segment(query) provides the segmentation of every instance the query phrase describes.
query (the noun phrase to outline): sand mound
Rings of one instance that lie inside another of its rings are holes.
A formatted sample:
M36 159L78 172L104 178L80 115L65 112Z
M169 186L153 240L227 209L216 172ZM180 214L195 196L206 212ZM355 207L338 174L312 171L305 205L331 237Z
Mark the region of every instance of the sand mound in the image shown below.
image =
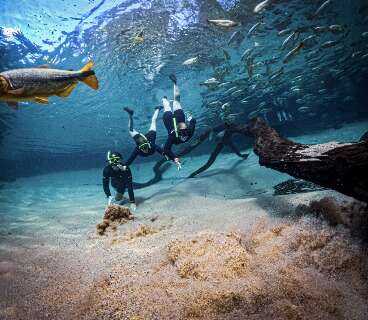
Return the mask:
M206 280L211 279L234 278L246 273L249 264L250 256L241 245L240 240L240 236L234 233L228 234L206 234L206 233L191 239L175 242L169 246L168 255L169 259L176 267L179 275L184 278L190 277L196 279Z
M140 224L136 230L120 238L115 238L112 240L112 244L114 245L119 244L123 242L129 241L137 239L146 237L153 234L157 233L158 231L154 228L148 225Z
M146 319L367 319L368 311L366 300L368 295L367 280L367 255L363 248L351 238L349 230L342 228L335 228L314 217L304 217L297 221L276 224L264 218L257 221L249 232L242 234L232 233L204 232L173 241L168 246L165 260L151 269L145 264L134 264L133 270L127 271L127 266L117 266L110 276L108 285L104 284L95 288L92 294L94 299L87 314L87 319L129 319L134 316Z
M299 205L296 209L296 213L300 215L310 214L311 213L328 221L331 225L335 226L339 224L343 225L351 230L351 231L354 236L358 236L368 240L368 208L367 204L358 201L354 201L346 203L340 203L333 198L329 197L325 197L317 201L313 201L308 205Z
M190 319L342 319L345 312L350 312L343 305L345 299L362 303L367 294L365 266L367 262L367 258L361 248L349 240L348 232L338 231L325 225L319 220L302 220L296 224L286 224L271 225L264 219L260 219L253 227L252 231L244 237L243 244L247 249L248 262L247 267L248 273L239 274L229 283L224 282L213 290L199 290L192 302L185 307L185 318ZM208 267L215 266L212 272L221 272L211 277L218 278L222 273L217 264L228 256L219 251L218 261L208 260ZM356 319L364 319L364 315L368 315L368 308L361 303ZM352 294L351 289L346 290L352 282L365 292L361 296L357 291ZM187 260L191 260L192 250L186 249ZM330 279L332 275L343 280ZM211 252L216 246L209 249L203 249ZM221 239L222 235L217 235L216 239Z
M126 223L129 219L130 220L134 219L134 217L131 213L129 209L130 208L120 206L118 205L110 205L105 210L103 222L96 225L97 232L101 235L105 234L106 231L108 227L111 227L112 229L116 229L117 225L122 223Z

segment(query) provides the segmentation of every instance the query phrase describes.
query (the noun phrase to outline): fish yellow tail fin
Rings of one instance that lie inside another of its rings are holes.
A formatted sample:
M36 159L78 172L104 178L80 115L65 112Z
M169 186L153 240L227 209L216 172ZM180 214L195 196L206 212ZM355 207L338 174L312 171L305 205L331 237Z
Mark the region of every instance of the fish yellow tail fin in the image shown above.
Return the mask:
M86 72L91 71L94 65L93 61L89 61L80 71L81 73L85 73Z
M99 89L97 88L99 87L97 78L94 73L92 69L94 65L95 64L91 61L90 61L79 71L83 74L89 74L88 76L80 80L90 87L95 90Z

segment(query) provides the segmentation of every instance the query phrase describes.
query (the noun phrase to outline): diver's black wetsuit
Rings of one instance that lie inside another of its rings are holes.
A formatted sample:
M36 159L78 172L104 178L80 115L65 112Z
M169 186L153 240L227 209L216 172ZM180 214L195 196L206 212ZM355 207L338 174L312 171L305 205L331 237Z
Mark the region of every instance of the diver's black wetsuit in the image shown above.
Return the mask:
M132 180L132 174L130 168L126 166L126 170L122 170L116 166L108 165L103 169L103 188L105 193L107 197L111 197L110 187L109 189L110 177L111 179L111 184L114 189L120 194L124 194L127 187L128 191L129 197L130 202L135 202Z
M176 120L177 126L181 123L185 123L185 115L182 109L178 109L173 112L168 111L164 112L163 118L164 124L168 132L168 137L163 150L164 154L172 160L177 157L175 155L171 149L173 144L178 145L186 142L190 140L193 135L195 130L196 121L193 117L189 122L189 124L187 128L183 130L186 134L185 135L185 139L180 139L180 137L177 137L174 126L174 117Z
M163 155L163 151L162 148L157 145L156 144L156 131L152 130L150 130L145 136L147 139L151 147L150 147L146 153L140 150L138 146L136 146L134 150L126 162L127 167L128 166L132 164L132 163L138 155L142 157L147 157L152 155L156 152L162 155ZM135 137L141 135L138 133L137 135L132 138L135 139Z

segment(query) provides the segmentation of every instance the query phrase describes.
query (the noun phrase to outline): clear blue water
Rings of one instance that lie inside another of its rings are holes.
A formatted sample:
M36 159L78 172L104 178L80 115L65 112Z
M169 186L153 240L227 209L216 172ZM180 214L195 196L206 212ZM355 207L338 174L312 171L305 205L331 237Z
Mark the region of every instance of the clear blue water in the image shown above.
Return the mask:
M267 119L284 133L305 134L311 130L328 128L363 119L367 116L367 33L367 5L365 0L349 2L334 0L316 18L311 17L323 1L277 1L259 14L254 14L253 9L257 1L200 1L190 0L176 1L164 0L150 1L84 0L78 1L21 0L17 1L0 1L0 71L17 68L48 64L55 68L78 69L91 58L95 63L95 70L101 87L96 93L81 83L67 99L52 97L48 106L24 102L16 113L2 103L0 110L0 158L3 175L16 176L63 169L102 166L106 150L113 148L129 153L133 146L127 134L127 116L122 110L122 106L132 106L136 111L136 126L143 131L148 127L153 105L158 105L163 95L171 96L172 89L167 77L172 71L177 74L182 92L182 101L186 110L191 110L198 120L197 134L231 114L235 114L237 121L245 121L252 111L270 108ZM282 59L298 42L312 35L317 37L289 63L283 65ZM226 18L242 23L239 27L228 31L207 25L207 18ZM245 63L239 59L247 48L254 48L254 75L250 79ZM213 91L199 85L207 79L222 74L221 82L229 83ZM286 108L293 121L279 121L277 111L280 107L279 98L286 100ZM282 42L294 31L300 31L299 39L287 49L281 49ZM315 32L314 27L327 27L334 24L342 25L342 32ZM244 38L237 44L227 45L234 31L240 31ZM143 44L134 44L133 39L142 30L146 39ZM261 20L262 24L251 37L246 36L250 28ZM165 131L160 121L158 143L164 143ZM186 59L199 57L198 64L187 66L182 64ZM233 96L225 91L235 86L240 90L239 96ZM322 48L327 41L338 41L333 47ZM224 111L220 106L228 102L230 106ZM308 107L307 112L298 112L299 107ZM284 29L291 29L281 36L277 33ZM230 60L225 59L223 49L230 55ZM219 105L210 105L215 101L220 101Z
M138 284L146 281L159 260L170 268L158 282L163 289L167 278L177 276L172 261L166 263L169 244L178 239L210 232L249 234L266 217L276 221L294 211L295 206L327 195L346 200L343 196L329 190L275 197L272 187L292 177L258 165L258 158L252 151L251 140L236 140L242 150L250 153L249 159L242 160L233 154L223 152L210 169L195 179L184 178L204 164L215 145L215 140L204 142L195 152L183 157L183 169L179 172L172 163L159 183L136 191L137 209L134 221L103 237L97 236L95 225L100 222L107 202L100 183L107 150L114 149L128 156L135 146L128 133L125 105L135 109L135 127L144 133L148 128L153 109L165 94L172 98L172 85L167 76L174 72L177 76L184 110L192 112L197 120L196 136L225 121L244 123L254 115L261 116L285 136L302 143L347 142L357 140L368 130L368 0L331 0L318 15L313 15L325 0L274 0L259 14L253 12L258 0L0 0L0 71L46 64L59 69L78 69L92 59L100 87L96 92L80 83L68 98L51 97L49 105L21 102L16 112L0 101L0 319L80 319L68 315L78 301L88 301L112 267L121 266L117 276ZM331 312L341 309L358 319L366 319L366 273L361 280L353 273L361 268L354 263L367 257L351 255L356 240L345 241L344 228L330 229L318 220L319 231L304 239L307 260L326 248L315 248L319 241L331 232L343 242L342 251L338 243L328 245L337 261L322 252L320 265L307 264L305 274L299 275L301 291L292 302L310 303L327 312L331 300ZM273 273L284 274L284 267L277 269L276 264L289 263L290 249L297 239L292 234L284 254L257 263L266 267L265 290L270 293L269 282L279 287L278 277L272 277ZM135 182L145 182L153 177L152 168L160 156L156 155L146 160L138 157L131 168ZM169 285L160 305L169 308L189 303L180 277L180 285ZM110 241L113 237L126 236L142 225L154 226L158 233L128 244L113 245ZM241 301L259 301L259 278L254 278L256 298L239 300L236 290L249 286L234 278L234 296L220 295L218 301L228 300L232 304ZM116 292L118 301L131 301L134 316L147 309L134 297ZM229 30L208 25L207 19L231 19L240 25ZM268 242L270 231L261 232L259 241L273 253L275 242ZM304 311L290 303L284 318L299 317ZM164 144L166 137L161 114L158 123L158 144ZM203 281L193 281L187 289L191 295L205 288ZM289 63L284 63L285 56L301 42L304 46ZM297 222L290 221L291 233L309 236ZM218 296L224 287L217 280L210 285ZM98 311L109 312L108 306L115 296L106 294L105 307ZM334 272L345 266L355 279ZM217 85L207 88L203 82L216 77ZM135 43L134 39L142 31L144 43ZM338 286L344 299L334 301ZM198 62L187 66L182 63L196 57ZM288 43L284 42L293 32L297 39ZM88 317L83 306L85 319L101 319L100 313L95 317ZM301 263L294 264L286 269L299 270ZM176 286L178 295L165 295ZM294 278L291 272L290 282L280 288L289 288ZM91 311L100 306L92 299ZM139 297L147 290L144 286L139 288ZM320 274L326 264L327 274ZM226 301L219 309L227 309ZM321 293L318 284L325 286ZM201 293L194 301L201 301ZM347 282L335 284L335 280Z

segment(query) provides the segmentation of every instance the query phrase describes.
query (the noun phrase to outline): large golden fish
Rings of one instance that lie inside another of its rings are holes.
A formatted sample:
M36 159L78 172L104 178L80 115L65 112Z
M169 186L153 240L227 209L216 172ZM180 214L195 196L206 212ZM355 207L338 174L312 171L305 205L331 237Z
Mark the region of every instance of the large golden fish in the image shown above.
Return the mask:
M48 97L53 96L67 97L77 85L79 81L83 82L96 91L98 88L98 81L92 68L94 63L90 61L80 71L73 71L54 69L49 69L48 66L41 66L38 68L28 68L11 70L0 73L0 101L4 101L11 107L17 109L17 102L24 101L32 101L44 104L48 104Z

